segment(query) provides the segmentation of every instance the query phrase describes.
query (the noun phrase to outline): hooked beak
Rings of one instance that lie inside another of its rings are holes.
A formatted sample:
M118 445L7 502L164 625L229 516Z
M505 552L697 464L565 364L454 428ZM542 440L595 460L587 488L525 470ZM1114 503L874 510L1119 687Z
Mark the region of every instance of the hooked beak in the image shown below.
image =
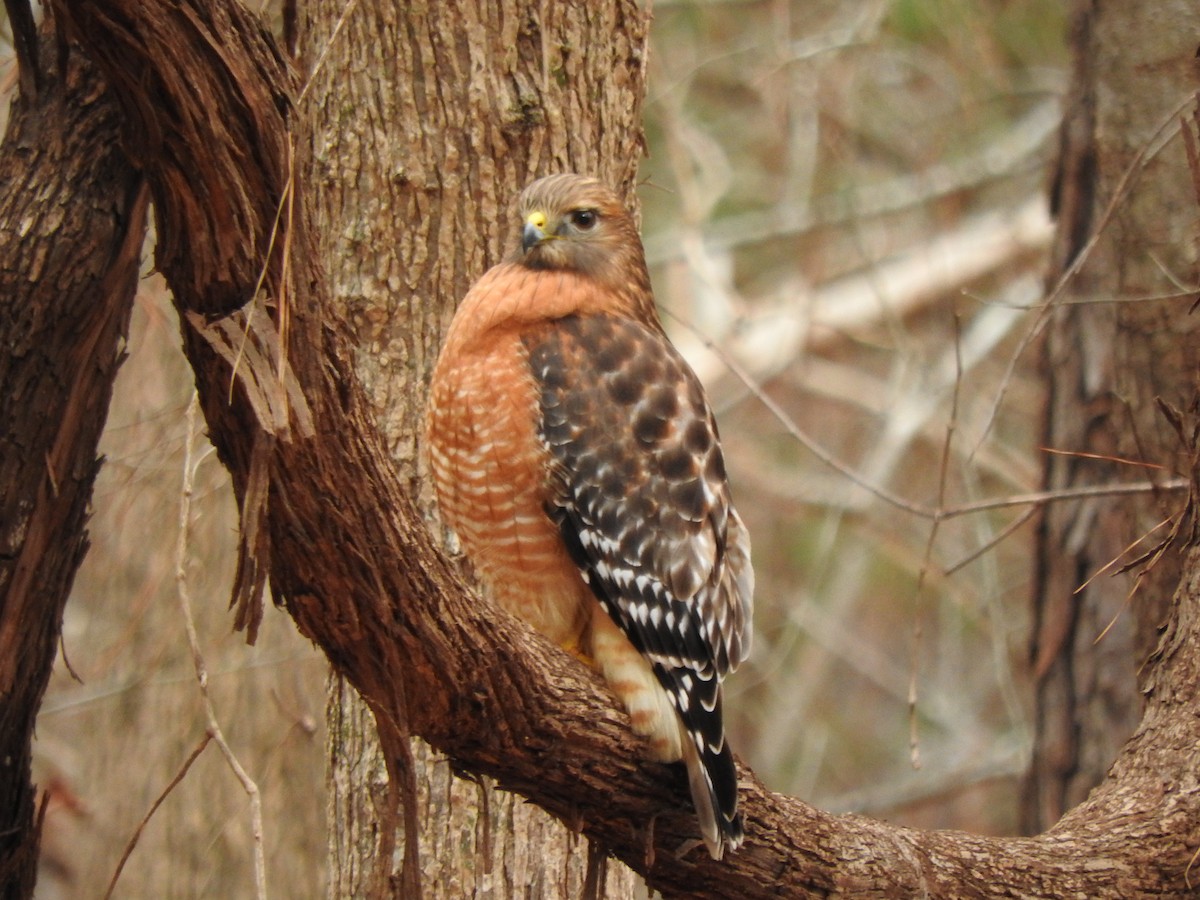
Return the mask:
M545 231L546 225L546 215L540 211L534 211L527 216L522 230L522 250L527 253L530 249L548 239L548 236Z

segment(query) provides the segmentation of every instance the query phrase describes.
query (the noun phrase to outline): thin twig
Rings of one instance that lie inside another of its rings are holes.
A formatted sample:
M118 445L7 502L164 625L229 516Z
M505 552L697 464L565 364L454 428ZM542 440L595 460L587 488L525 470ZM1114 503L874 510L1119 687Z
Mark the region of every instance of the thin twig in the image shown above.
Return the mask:
M289 218L289 231L285 238L286 246L290 246L291 200L294 188L294 140L289 135L288 152L289 163L287 177L282 194L276 208L263 260L251 297L251 303L258 299L268 276L271 259L279 232L282 218L286 210ZM248 342L252 324L250 317L246 316L246 323L238 353L231 366L229 388L227 402L231 404L246 340ZM285 343L281 348L280 377L282 383L283 367L282 356L287 352ZM287 289L285 284L281 289Z
M1179 492L1188 490L1188 481L1183 478L1172 478L1160 482L1146 481L1082 486L1019 494L968 502L929 513L948 519L990 510L1029 505L1035 506L1075 499L1119 496L1163 492Z
M350 15L357 5L357 0L349 0L344 7L330 35L294 104L296 108L301 108L316 78L323 68L334 45Z
M1141 146L1116 183L1111 199L1104 209L1091 235L1056 282L1030 328L1022 338L1010 358L1001 382L1001 387L994 399L983 430L967 457L967 464L972 461L990 434L1004 400L1018 361L1042 332L1050 320L1051 313L1058 305L1068 285L1080 271L1103 234L1119 206L1125 199L1135 178L1146 164L1166 143L1155 145L1165 134L1169 140L1168 129L1173 125L1178 126L1177 119L1194 97L1190 95L1176 106L1159 125L1149 139Z
M1086 459L1151 469L1160 471L1164 469L1163 465L1135 459L1116 456L1109 453L1097 453L1074 450L1065 450L1049 447L1040 447L1041 451L1051 455L1065 456L1073 458Z
M968 502L942 508L931 507L907 499L871 481L842 462L818 443L777 403L769 396L757 381L736 359L681 316L664 309L667 315L695 334L705 348L712 352L770 412L788 433L822 462L885 503L922 518L933 520L944 520L970 514L1009 507L1029 505L1039 506L1049 503L1075 499L1187 490L1187 479L1174 478L1158 482L1146 481L1077 487L1026 493Z
M942 519L939 515L932 520L916 585L914 603L913 646L908 697L910 763L913 769L921 768L919 724L917 712L920 652L923 635L923 610L920 603L928 573L931 566L934 548ZM939 467L937 509L944 509L949 477L950 462L958 420L963 371L961 319L956 308L953 313L955 374L949 418L946 427Z
M914 503L878 485L873 484L843 463L813 440L762 388L753 376L732 357L688 321L666 310L666 313L695 334L705 347L718 356L727 367L768 410L800 444L811 452L821 461L860 487L893 506L924 518L937 518L936 512L920 504Z
M1091 575L1072 592L1077 595L1085 591L1092 581L1117 566L1119 562L1157 531L1173 521L1173 517L1167 517L1131 542L1123 549Z
M206 733L199 744L192 752L174 777L152 805L128 842L112 876L103 900L110 900L125 865L136 846L144 829L158 809L175 787L181 782L196 760L206 748L212 739L212 734Z
M194 461L193 448L197 433L198 396L194 392L186 412L187 433L185 441L179 536L176 551L176 567L175 576L178 596L206 718L206 732L216 743L250 800L257 900L267 900L261 795L256 783L252 780L228 745L216 717L215 709L208 690L208 671L199 643L186 576L186 567L189 539L191 503L196 469L203 458Z
M1000 543L1036 515L1039 507L1035 505L1028 508L980 546L956 562L944 568L942 574L947 578L982 556Z

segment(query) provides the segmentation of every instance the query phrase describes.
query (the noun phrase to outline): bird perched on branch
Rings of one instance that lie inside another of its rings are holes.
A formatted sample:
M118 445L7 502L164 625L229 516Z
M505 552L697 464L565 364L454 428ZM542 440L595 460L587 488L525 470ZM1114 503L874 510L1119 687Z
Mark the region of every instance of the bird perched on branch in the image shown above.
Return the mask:
M519 199L520 247L476 282L456 312L434 372L426 438L439 509L495 600L559 645L593 661L629 712L634 730L648 738L654 759L685 762L702 837L714 859L739 846L743 837L734 760L723 730L721 682L750 652L753 581L748 534L731 501L716 424L697 376L667 339L656 311L641 243L633 219L613 191L594 179L564 173L529 184Z

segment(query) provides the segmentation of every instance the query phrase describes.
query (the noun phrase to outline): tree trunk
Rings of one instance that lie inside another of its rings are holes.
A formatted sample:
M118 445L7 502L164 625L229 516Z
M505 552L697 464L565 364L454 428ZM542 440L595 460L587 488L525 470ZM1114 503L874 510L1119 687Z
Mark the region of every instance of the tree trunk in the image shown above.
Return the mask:
M1188 471L1187 451L1156 405L1156 397L1186 409L1193 398L1200 349L1194 337L1200 318L1190 313L1193 298L1178 286L1196 282L1196 197L1185 156L1178 139L1161 148L1163 132L1176 133L1182 104L1197 87L1194 35L1178 23L1196 20L1196 4L1085 4L1077 7L1071 37L1075 63L1053 196L1060 225L1049 284L1064 283L1057 294L1044 347L1044 371L1049 391L1042 445L1058 452L1046 455L1045 484L1051 490L1148 478L1160 481ZM1022 805L1023 826L1031 834L1048 828L1097 785L1142 715L1137 679L1163 628L1169 598L1180 577L1181 558L1176 550L1114 577L1121 565L1156 547L1171 530L1161 524L1184 508L1181 494L1164 492L1135 498L1102 498L1048 506L1039 533L1032 656L1036 686L1035 747Z
M10 21L19 53L21 82L0 153L0 243L0 435L0 705L0 898L29 897L36 878L40 820L30 768L34 723L58 647L64 604L88 543L85 527L98 463L96 450L106 416L136 287L148 196L139 177L117 146L118 112L93 68L72 53L63 55L49 29L38 42L27 8L10 5Z
M301 5L302 71L311 72L323 56L304 110L311 124L312 166L305 175L316 210L320 257L338 307L344 311L356 344L355 367L401 477L419 485L417 436L421 433L425 390L446 324L472 281L497 260L513 237L511 198L535 173L576 168L631 186L640 152L644 71L624 61L645 59L646 15L630 2L594 9L545 6L540 11L510 0L501 4L447 3L419 9L407 4L362 3L342 23L337 40L330 39L346 9L343 3L309 3ZM518 895L536 886L540 897L578 897L588 874L586 842L540 810L482 780L460 782L445 759L414 740L411 760L426 776L418 779L423 885L432 896ZM331 683L330 763L337 821L400 829L378 838L386 846L405 847L402 819L377 814L377 805L390 797L372 726L355 691L336 678ZM367 838L351 829L332 831L330 897L364 896L379 875L354 862L376 838L375 827ZM612 870L606 878L612 897L629 897L632 875ZM374 772L381 779L356 777L353 772ZM627 78L610 78L625 65ZM560 75L548 80L546 66Z

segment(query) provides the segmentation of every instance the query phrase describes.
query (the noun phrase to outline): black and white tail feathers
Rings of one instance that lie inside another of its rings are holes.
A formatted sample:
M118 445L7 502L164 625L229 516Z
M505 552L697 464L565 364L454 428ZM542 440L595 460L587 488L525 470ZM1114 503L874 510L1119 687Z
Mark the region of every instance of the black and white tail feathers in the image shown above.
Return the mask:
M703 840L711 856L719 861L727 850L737 850L744 838L742 816L737 810L737 774L732 752L724 734L721 690L716 678L688 691L685 684L695 679L694 674L679 669L667 671L656 666L655 671L677 710L680 721L681 741L690 789ZM681 701L688 704L688 709L679 709Z

